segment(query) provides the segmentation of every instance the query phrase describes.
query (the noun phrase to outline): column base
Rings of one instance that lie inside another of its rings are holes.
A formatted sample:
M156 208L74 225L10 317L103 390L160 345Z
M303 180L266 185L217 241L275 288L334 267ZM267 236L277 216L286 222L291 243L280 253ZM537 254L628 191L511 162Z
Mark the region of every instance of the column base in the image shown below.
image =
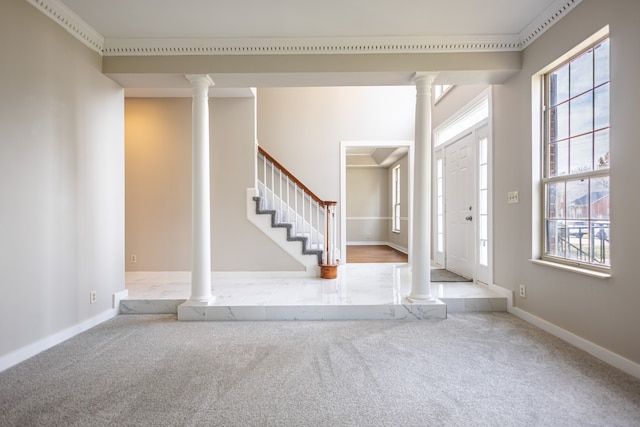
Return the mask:
M418 320L427 319L447 319L447 307L445 303L436 298L432 298L418 299L414 296L407 296L406 299L407 304L402 304L404 311L405 318ZM396 314L396 315L397 319L402 318Z
M438 299L430 295L408 295L404 298L410 303L415 304L426 304L433 303L439 301Z
M188 300L181 304L177 307L178 321L202 321L206 320L207 316L207 307L214 305L215 301L215 297L212 296L211 299L204 301Z

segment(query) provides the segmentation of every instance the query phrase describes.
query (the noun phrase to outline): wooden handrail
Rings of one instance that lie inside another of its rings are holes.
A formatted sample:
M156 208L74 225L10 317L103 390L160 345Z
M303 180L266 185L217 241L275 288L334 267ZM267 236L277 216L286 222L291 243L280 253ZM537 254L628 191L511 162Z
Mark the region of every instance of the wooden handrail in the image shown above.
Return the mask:
M261 154L275 166L279 169L292 181L314 200L321 206L324 207L328 204L335 204L336 202L325 201L321 199L316 195L306 186L297 178L282 165L276 160L260 146L258 146L258 150L260 154Z

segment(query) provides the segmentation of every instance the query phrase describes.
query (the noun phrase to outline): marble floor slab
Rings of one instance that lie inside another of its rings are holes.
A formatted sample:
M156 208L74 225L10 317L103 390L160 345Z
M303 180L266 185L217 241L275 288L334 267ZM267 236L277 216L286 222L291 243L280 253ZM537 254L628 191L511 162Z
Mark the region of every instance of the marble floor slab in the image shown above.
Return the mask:
M206 308L183 310L183 317L191 317L195 320L266 319L292 319L296 318L323 319L358 318L394 318L399 319L429 317L427 308L412 308L405 298L411 291L411 273L408 264L346 264L339 267L338 278L330 280L306 277L273 277L273 274L262 275L255 273L214 275L212 282L212 293L216 301ZM121 302L121 313L177 313L178 307L190 296L190 272L126 272L127 298ZM488 286L467 282L431 283L432 295L445 305L444 312L465 311L507 311L507 299L489 290ZM435 309L442 311L443 307L439 306Z

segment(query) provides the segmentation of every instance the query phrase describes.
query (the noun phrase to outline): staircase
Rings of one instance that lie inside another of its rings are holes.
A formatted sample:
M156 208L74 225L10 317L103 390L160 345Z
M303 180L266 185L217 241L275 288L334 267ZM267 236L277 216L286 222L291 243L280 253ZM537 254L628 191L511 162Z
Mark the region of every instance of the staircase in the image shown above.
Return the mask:
M322 200L312 192L305 185L265 151L261 147L257 147L256 166L256 188L247 190L247 218L302 265L309 275L327 278L336 273L337 262L335 208L336 202Z
M317 241L312 243L311 238L312 232L306 233L305 232L299 233L298 231L297 222L279 222L279 218L283 216L281 213L274 209L269 209L263 208L263 197L257 196L252 198L256 204L256 214L261 215L271 215L271 227L276 228L282 228L286 229L286 240L290 242L302 242L302 254L316 256L318 265L323 263L324 248L322 244Z

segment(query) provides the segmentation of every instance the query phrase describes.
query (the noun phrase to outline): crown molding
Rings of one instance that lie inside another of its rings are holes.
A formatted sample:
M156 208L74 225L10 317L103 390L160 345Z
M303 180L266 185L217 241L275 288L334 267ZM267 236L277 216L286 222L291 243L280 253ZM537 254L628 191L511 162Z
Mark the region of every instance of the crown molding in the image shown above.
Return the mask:
M103 51L104 56L139 56L188 55L280 55L303 54L364 54L409 53L472 52L505 51L520 51L520 43L517 36L494 36L400 37L282 38L211 39L106 39Z
M523 50L575 7L583 1L581 0L557 0L551 5L520 33L519 37L521 45L521 49Z
M59 0L26 0L40 10L91 49L105 56L164 56L187 55L284 55L307 54L379 54L518 51L523 50L583 0L557 0L552 4L519 34L508 35L466 36L446 36L438 37L426 36L404 37L296 38L199 39L144 39L110 38L106 39Z
M104 37L94 29L70 9L58 0L26 0L31 4L57 23L77 39L94 51L103 55Z

